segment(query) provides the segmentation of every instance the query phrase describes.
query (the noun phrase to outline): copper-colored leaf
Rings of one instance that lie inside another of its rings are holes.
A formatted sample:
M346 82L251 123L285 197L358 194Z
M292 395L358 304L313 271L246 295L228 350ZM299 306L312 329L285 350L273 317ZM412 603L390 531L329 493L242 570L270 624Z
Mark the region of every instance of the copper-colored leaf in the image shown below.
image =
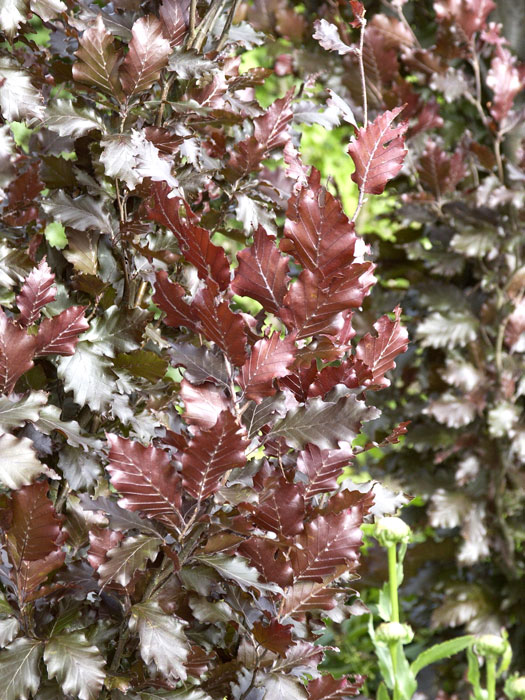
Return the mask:
M36 356L43 356L55 354L64 355L73 355L78 341L78 336L90 327L85 318L85 311L86 307L80 306L72 306L51 319L46 319L40 324L36 338Z
M257 642L265 648L278 654L284 657L286 652L293 643L292 638L292 625L281 625L274 617L267 626L261 622L255 622L253 626L253 634Z
M72 70L74 79L94 86L109 94L119 98L121 94L121 89L118 77L118 69L121 57L114 47L114 38L106 29L101 14L99 14L91 27L85 31L79 41L80 46L76 53L79 60L73 64Z
M184 403L185 407L184 417L187 423L197 426L204 429L210 429L215 425L222 411L228 408L229 403L224 393L224 391L211 382L205 382L197 386L189 382L184 379L181 383L180 397Z
M189 14L190 0L163 0L159 9L159 14L163 27L164 35L169 41L171 46L178 46L183 42L189 25Z
M337 487L337 479L341 474L343 468L349 464L353 457L352 452L346 449L328 450L322 450L314 444L309 444L299 455L297 459L297 469L308 477L308 483L305 487L305 499L317 494L335 490Z
M95 527L89 531L89 540L90 546L87 552L87 559L89 563L95 571L106 561L106 556L108 551L118 546L119 542L125 537L122 532L108 528L101 528Z
M346 678L335 679L332 675L324 675L319 678L309 681L307 686L308 700L334 700L338 699L343 700L350 696L354 696L358 694L365 680L365 676L357 676L351 681Z
M286 538L300 533L304 530L305 500L300 486L296 484L291 484L281 479L272 483L266 483L260 497L259 505L246 504L246 508L252 512L252 521L263 530L268 530Z
M242 544L239 549L240 554L247 557L268 582L274 582L281 586L286 586L291 584L293 579L293 572L289 561L278 548L275 542L266 538L256 537L251 537Z
M496 8L496 4L491 0L439 0L433 4L437 20L441 22L453 23L456 27L461 29L466 39L470 40L475 32L480 31L485 25L488 15Z
M421 157L417 168L421 181L428 186L436 198L440 198L443 194L454 191L458 183L465 177L466 171L463 161L463 156L461 152L457 151L450 156L444 152L438 145L431 141L429 141L422 156Z
M381 194L384 190L387 182L398 174L402 167L406 152L403 136L407 128L407 124L403 123L397 126L391 125L404 107L396 107L395 109L382 113L371 123L365 128L359 129L348 147L348 151L354 161L356 169L352 176L352 180L357 183L362 193Z
M54 285L55 276L47 263L44 257L37 267L33 269L25 280L19 295L16 298L16 303L20 312L18 320L18 324L24 327L32 325L39 317L41 308L54 300L56 296L56 289Z
M205 280L211 277L218 285L222 291L227 287L230 280L230 267L223 248L211 243L209 232L194 222L195 216L185 201L178 198L168 198L169 190L164 183L156 183L154 187L155 197L155 205L149 209L149 216L155 221L170 229L176 236L182 253L187 261L196 267L199 277ZM182 218L178 212L182 204L186 210L186 218Z
M120 78L123 89L128 98L149 89L153 83L159 79L161 70L166 66L171 51L170 44L163 36L163 28L161 23L154 15L147 15L136 20L132 28L132 37L126 57L122 64L120 72Z
M395 318L393 322L386 315L380 318L374 325L377 334L376 338L369 333L359 341L356 351L357 358L372 372L371 386L384 387L389 386L390 382L384 376L386 372L395 367L395 358L406 350L408 346L408 332L400 323L401 309L398 305L395 310Z
M244 392L246 398L254 400L258 403L265 397L273 395L276 391L274 384L274 379L285 376L294 360L294 338L291 334L282 339L279 333L275 332L268 338L263 338L254 345L250 356L242 368L239 379L239 383Z
M33 366L33 357L35 353L36 337L29 335L22 329L14 325L7 317L4 311L0 307L0 393L8 394L13 390L18 378Z
M197 333L198 329L195 316L190 305L184 301L183 297L187 294L181 284L169 282L167 271L157 271L156 278L155 293L152 300L167 314L164 320L165 324L175 327L186 327Z
M280 254L275 244L275 240L267 234L260 226L254 235L254 241L252 246L241 251L237 256L239 263L231 287L236 294L248 296L261 303L264 309L271 313L277 313L282 304L287 289L288 277L288 258Z
M115 435L109 434L108 439L111 448L109 455L110 463L107 467L113 486L124 496L118 503L124 508L131 511L140 511L148 517L157 519L169 525L180 524L181 486L180 478L171 463L167 452L151 446L145 447L139 443Z
M513 105L515 97L524 87L523 77L520 73L520 71L516 64L516 60L507 49L500 47L497 53L492 60L490 68L488 72L486 81L488 86L493 92L494 96L490 108L491 114L497 122L501 122L507 117Z
M212 430L198 430L185 451L182 461L182 469L183 485L191 495L199 501L206 498L217 490L222 476L232 469L242 467L246 461L245 452L248 442L244 437L243 431L229 411L223 411Z

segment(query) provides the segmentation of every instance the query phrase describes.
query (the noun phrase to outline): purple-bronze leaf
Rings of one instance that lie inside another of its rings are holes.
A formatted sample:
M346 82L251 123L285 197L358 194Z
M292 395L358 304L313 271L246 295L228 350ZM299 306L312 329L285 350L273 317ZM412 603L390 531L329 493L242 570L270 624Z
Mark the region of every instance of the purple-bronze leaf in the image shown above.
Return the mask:
M118 69L121 57L114 46L114 38L106 29L100 13L91 27L85 31L79 41L80 46L76 53L79 60L72 66L73 79L78 81L93 85L109 95L114 95L118 100L122 93L118 77Z
M169 280L167 272L162 270L157 272L156 276L155 293L152 300L167 314L163 321L168 325L175 327L185 327L198 334L198 329L197 320L191 306L183 300L186 292L182 286L177 283L173 283Z
M274 384L274 379L285 376L294 360L294 338L291 334L281 339L279 332L274 332L269 338L263 338L254 345L250 356L242 368L239 379L239 383L244 392L245 397L259 403L265 397L273 395L277 390Z
M19 318L17 320L19 325L23 327L30 326L38 320L40 314L40 310L47 304L53 301L56 296L56 288L54 284L55 277L44 257L37 267L33 269L25 280L19 295L16 298L16 303L20 312Z
M263 228L259 227L255 233L253 245L239 252L237 256L239 263L231 287L236 294L243 296L248 296L262 304L265 311L272 313L278 313L287 290L288 276L288 258L280 254L275 244L275 240L267 234Z
M515 57L506 49L500 47L497 53L492 60L490 68L488 72L486 81L488 86L493 92L494 96L490 108L491 114L496 121L501 123L508 115L513 106L514 100L518 93L522 90L524 85L523 76L517 66Z
M36 338L36 356L44 356L56 354L63 355L73 355L77 344L79 335L84 331L88 329L89 325L85 318L85 311L86 307L80 306L73 306L63 311L57 316L50 319L46 319L40 324Z
M248 558L251 562L268 582L273 582L283 587L291 584L293 580L293 571L289 561L279 549L274 541L260 537L251 537L239 546L239 553Z
M195 385L183 379L181 383L180 396L185 405L184 417L187 423L197 426L206 430L211 429L216 423L221 413L229 407L229 403L224 392L212 382L205 382L199 385Z
M263 647L278 654L284 658L288 649L294 643L292 639L292 625L283 625L273 618L268 625L259 622L255 622L253 628L253 635L257 642Z
M271 480L265 484L265 489L261 492L259 505L246 504L245 508L252 513L251 519L256 526L263 530L268 530L284 538L296 535L303 531L304 527L305 507L305 501L301 486L297 484L291 484L281 479L279 481Z
M163 28L161 23L154 15L147 15L136 20L132 28L132 37L126 57L122 64L120 71L120 78L123 90L128 98L145 91L160 77L160 72L167 64L171 50L170 43L163 37Z
M221 478L232 469L242 467L246 463L245 450L249 443L244 436L244 430L240 427L232 414L226 410L221 413L217 422L212 430L198 430L185 451L182 461L182 468L183 486L194 498L200 501L212 494L219 488Z
M178 46L183 42L189 26L189 16L190 0L163 0L159 9L159 14L163 27L164 35L169 41L171 46Z
M319 678L309 681L307 686L308 700L341 700L358 694L365 680L365 676L355 676L351 681L346 678L335 679L332 675L324 675Z
M172 526L180 523L179 511L181 503L181 480L171 463L168 453L155 447L145 447L139 443L114 435L108 435L108 440L111 449L109 455L110 462L107 469L111 476L111 483L123 497L119 502L120 506L131 511L140 511L150 518L156 519Z
M394 120L404 108L396 107L395 109L382 113L371 123L365 128L358 129L348 148L348 152L354 161L356 169L352 175L352 179L364 193L381 194L384 190L387 182L398 174L402 167L406 152L403 137L408 125L404 122L397 126L391 126Z
M395 358L400 354L405 352L408 346L408 332L400 323L401 309L398 305L395 310L395 318L393 322L386 316L381 317L374 325L377 334L376 338L368 333L359 343L356 350L356 356L372 374L372 381L365 379L362 381L376 387L385 387L390 385L389 380L385 378L385 373L395 367Z
M309 444L299 455L297 459L297 469L308 477L308 482L305 487L305 498L307 499L316 494L335 490L337 487L337 479L341 474L344 467L348 465L353 458L352 452L348 449L322 450L314 444Z
M18 379L33 366L33 359L36 347L36 337L28 334L22 329L12 323L7 317L4 311L0 307L0 393L8 394L13 390Z

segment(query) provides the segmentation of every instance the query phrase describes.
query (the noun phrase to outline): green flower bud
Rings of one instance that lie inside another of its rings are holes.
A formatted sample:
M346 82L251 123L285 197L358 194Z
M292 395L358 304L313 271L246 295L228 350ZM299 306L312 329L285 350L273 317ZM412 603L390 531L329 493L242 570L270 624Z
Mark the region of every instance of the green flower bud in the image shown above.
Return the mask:
M475 643L475 647L478 654L485 657L498 657L503 656L506 651L508 645L507 641L498 635L487 634L479 637Z
M396 642L400 642L403 644L409 644L412 640L414 636L414 632L410 626L406 624L395 622L391 622L387 623L382 623L376 631L376 639L381 642L388 644Z
M411 529L400 517L383 517L376 523L375 532L375 536L383 547L387 547L393 544L409 542L411 537Z
M525 699L525 676L517 677L515 676L508 679L505 684L504 690L507 697L511 700Z

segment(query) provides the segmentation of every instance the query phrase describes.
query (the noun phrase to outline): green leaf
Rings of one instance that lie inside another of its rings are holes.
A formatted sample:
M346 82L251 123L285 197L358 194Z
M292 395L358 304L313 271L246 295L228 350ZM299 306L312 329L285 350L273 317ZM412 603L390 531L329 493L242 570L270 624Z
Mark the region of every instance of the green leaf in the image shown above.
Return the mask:
M36 422L39 417L40 409L47 404L47 394L42 391L35 391L16 401L11 401L5 396L0 396L0 429L21 427L27 421Z
M477 657L471 646L467 650L468 667L467 680L471 683L474 693L473 700L486 700L483 696L483 692L480 684L481 682L479 665Z
M131 608L130 628L139 635L140 643L140 653L146 664L154 662L158 670L164 675L185 680L187 675L185 664L189 651L189 645L183 630L183 622L174 616L164 613L158 604L152 601L135 605Z
M234 581L245 591L252 587L260 591L282 592L280 588L277 584L271 583L265 583L260 580L259 573L255 568L248 565L247 560L240 556L230 557L222 555L212 556L207 556L201 555L195 558L213 568L223 577Z
M135 572L140 570L144 570L149 560L153 561L157 555L161 542L159 538L147 536L142 534L135 537L129 537L123 540L120 545L108 551L106 556L109 559L99 567L98 572L103 585L111 581L115 581L125 586L130 582Z
M42 653L42 647L39 641L22 637L15 641L0 653L0 686L2 690L2 700L29 700L30 694L35 694L38 689L40 682L39 664Z
M60 635L51 639L46 645L44 657L49 677L57 679L64 693L72 695L79 700L97 700L105 678L104 661L97 647L88 643L83 633L75 632L73 633Z
M396 669L396 682L401 695L401 700L411 700L417 688L417 683L415 679L415 675L412 671L406 657L403 645L399 641L396 645L397 662Z
M64 227L59 221L47 223L44 233L45 238L50 246L58 249L62 249L66 247L68 243Z
M384 683L382 682L379 687L378 689L377 696L377 700L390 700L390 697L387 689Z
M429 665L436 662L449 657L470 647L475 639L474 635L467 635L458 637L433 646L421 652L411 665L412 674L416 675L424 668Z

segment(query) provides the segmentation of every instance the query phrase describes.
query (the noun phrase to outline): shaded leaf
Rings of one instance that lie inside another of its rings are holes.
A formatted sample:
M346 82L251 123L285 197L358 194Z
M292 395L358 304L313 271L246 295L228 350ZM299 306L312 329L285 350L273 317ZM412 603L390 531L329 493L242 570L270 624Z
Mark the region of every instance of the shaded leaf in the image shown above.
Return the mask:
M119 506L132 511L141 511L149 517L159 520L171 525L180 523L179 511L181 503L180 479L170 461L169 455L163 450L153 447L144 447L139 443L111 434L107 436L110 447L108 471L111 476L111 483L124 497L119 500Z
M288 258L281 255L275 244L275 239L266 234L263 228L259 227L255 233L253 245L239 252L237 256L239 263L231 287L235 293L244 296L248 296L262 304L263 308L270 313L277 313L281 306L287 289L288 277Z
M4 700L29 700L32 694L36 693L40 684L40 677L39 664L42 653L42 643L37 640L21 637L8 646L4 651L0 652L0 681Z
M96 700L102 688L105 676L104 667L104 661L97 647L89 643L82 632L73 632L52 637L46 644L44 654L44 661L46 665L49 678L56 678L64 693L72 695L80 700Z
M47 304L53 301L56 296L56 289L54 285L55 276L52 272L47 263L44 257L38 266L32 270L26 279L20 293L16 298L16 303L20 312L20 316L17 320L22 327L26 327L32 325L40 317L40 310Z
M243 430L239 426L232 414L226 410L221 413L217 422L211 430L197 430L182 458L182 469L183 485L194 498L201 500L206 498L218 489L222 476L232 469L241 467L246 463L245 450L249 443L243 436Z
M387 182L398 174L402 167L406 152L403 136L407 128L407 123L393 127L392 123L404 107L398 107L392 110L382 113L370 124L365 128L360 128L348 147L348 152L354 161L356 168L352 175L352 179L364 193L379 194L383 192Z
M154 15L147 15L136 20L132 28L132 38L129 44L129 50L122 64L120 71L120 78L123 89L128 98L149 89L153 83L159 79L161 70L167 65L169 55L171 51L169 42L163 36L163 30L161 22Z
M41 410L36 426L40 430L46 434L56 431L63 435L71 447L80 447L85 450L99 450L102 446L102 441L87 435L83 435L80 426L77 421L65 421L61 420L61 412L59 408L53 405L48 405Z
M219 355L212 352L207 348L203 346L195 346L188 343L179 342L172 345L168 350L173 367L183 366L187 369L184 374L185 379L194 384L198 385L210 380L214 381L218 384L229 386L229 380L223 358Z
M20 627L20 623L16 617L11 616L6 618L0 618L0 647L4 647L8 645L17 635L19 631Z
M107 560L99 567L98 571L102 585L114 581L124 586L129 584L136 571L144 571L149 560L153 561L156 557L162 541L157 537L140 534L140 535L125 538L120 544L107 552Z
M323 449L337 449L340 442L350 442L359 434L362 423L378 417L379 411L350 395L342 398L335 402L312 399L305 405L290 409L284 418L277 422L272 428L271 434L275 436L283 436L289 445L297 449L303 449L309 442Z
M433 347L437 348L442 347L464 346L468 343L474 341L477 337L478 320L469 311L455 311L451 310L445 315L440 312L434 312L418 325L417 331L417 335L420 340L422 347Z
M129 352L138 348L142 339L145 326L150 317L149 313L143 309L124 310L114 305L106 309L103 316L98 316L91 324L87 332L80 339L91 343L93 352L108 357L114 357L119 352Z
M112 229L109 215L103 209L103 204L89 195L81 195L73 199L63 191L60 191L55 194L48 196L42 205L47 214L58 220L66 226L70 226L80 231L85 231L90 228L94 228L99 232L108 234L112 234Z
M22 426L26 421L30 421L34 422L38 420L40 411L47 403L47 394L41 391L34 391L22 398L12 402L7 396L0 396L0 428L3 429Z
M47 105L43 123L50 130L57 133L62 137L70 136L77 138L86 134L95 129L104 132L105 128L104 122L101 118L94 110L75 106L71 100L58 99Z
M185 680L187 675L185 665L190 649L183 630L183 622L176 617L166 615L155 601L133 605L131 611L130 628L138 633L140 641L140 653L146 664L154 662L158 670L164 675L172 678Z
M86 307L80 306L72 306L53 318L47 318L43 320L39 327L36 339L36 356L43 356L56 354L61 355L73 355L81 333L90 327L85 318L85 313Z
M249 566L246 560L241 556L230 557L223 555L214 555L210 556L198 555L197 559L201 562L215 569L222 577L232 580L246 591L253 587L260 591L266 591L279 592L279 587L273 583L265 583L260 581L259 575L256 569Z
M65 391L72 391L75 402L81 406L88 404L93 411L100 411L106 409L113 399L115 387L113 377L108 373L111 366L110 361L95 354L87 344L79 343L73 356L61 357L58 361L58 375L63 382Z

